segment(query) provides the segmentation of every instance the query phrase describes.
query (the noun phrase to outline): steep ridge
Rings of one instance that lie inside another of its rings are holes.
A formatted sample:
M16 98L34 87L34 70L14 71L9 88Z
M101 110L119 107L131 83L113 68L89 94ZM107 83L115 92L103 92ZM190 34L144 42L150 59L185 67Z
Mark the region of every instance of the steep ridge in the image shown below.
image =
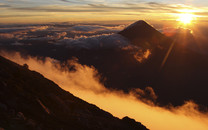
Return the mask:
M141 124L132 119L126 117L121 120L113 116L109 113L102 110L97 107L82 100L63 90L53 82L45 78L40 74L36 72L29 70L27 65L21 66L6 59L0 56L0 129L28 129L35 130L48 129L55 130L59 129L63 130L68 129L85 129L95 130L100 129L111 130L115 129L128 130L147 130L147 128Z

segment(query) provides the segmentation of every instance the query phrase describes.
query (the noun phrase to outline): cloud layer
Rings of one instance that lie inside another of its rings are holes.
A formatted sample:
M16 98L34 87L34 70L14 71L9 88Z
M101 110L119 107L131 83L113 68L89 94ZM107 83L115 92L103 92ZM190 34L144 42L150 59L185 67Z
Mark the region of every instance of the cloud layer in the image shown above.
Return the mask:
M57 42L63 42L65 43L69 41L78 40L76 39L82 40L82 41L88 37L91 37L91 39L97 39L99 36L104 35L111 34L120 31L123 27L123 25L102 25L78 24L63 23L59 23L57 24L53 24L37 25L39 24L33 25L29 25L31 24L26 25L22 25L4 26L0 27L0 38L2 42L7 39L13 40L15 42L20 42L24 40L30 40L28 41L35 40L52 41L52 39L54 43ZM114 36L117 37L118 39L118 36Z

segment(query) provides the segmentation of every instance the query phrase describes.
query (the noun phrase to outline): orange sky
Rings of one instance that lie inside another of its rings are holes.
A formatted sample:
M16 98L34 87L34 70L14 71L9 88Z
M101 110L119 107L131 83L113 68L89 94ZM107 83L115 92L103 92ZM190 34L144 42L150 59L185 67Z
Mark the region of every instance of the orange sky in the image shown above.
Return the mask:
M208 21L208 5L201 0L198 0L198 2L191 0L183 0L174 2L161 0L147 0L144 2L137 0L130 1L122 0L111 0L113 1L105 0L51 0L47 0L43 1L39 0L34 1L30 0L2 0L0 3L0 12L1 10L0 19L0 23L42 23L53 22L84 21L94 22L103 21L108 21L137 20L141 19L149 21L177 20L179 16L177 16L185 11L194 14L195 17L197 17L196 21Z

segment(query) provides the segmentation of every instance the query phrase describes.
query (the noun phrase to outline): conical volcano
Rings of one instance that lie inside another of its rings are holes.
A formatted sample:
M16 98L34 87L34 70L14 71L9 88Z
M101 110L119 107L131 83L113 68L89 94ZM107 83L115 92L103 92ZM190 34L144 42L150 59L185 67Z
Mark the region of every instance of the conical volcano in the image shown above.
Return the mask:
M133 43L131 44L140 45L144 45L144 43L148 43L152 45L157 45L163 42L166 37L150 25L144 21L142 20L140 20L136 22L127 27L123 30L119 32L119 34L125 37L130 41Z

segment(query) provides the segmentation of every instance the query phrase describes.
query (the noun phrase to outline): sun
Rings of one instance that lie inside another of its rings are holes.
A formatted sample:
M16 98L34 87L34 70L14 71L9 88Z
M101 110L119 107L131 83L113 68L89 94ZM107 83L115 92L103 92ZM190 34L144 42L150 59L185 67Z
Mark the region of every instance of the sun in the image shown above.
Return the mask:
M189 24L193 23L192 22L195 18L196 17L192 14L188 13L183 13L179 14L179 16L177 20L178 21L183 24L185 25Z

